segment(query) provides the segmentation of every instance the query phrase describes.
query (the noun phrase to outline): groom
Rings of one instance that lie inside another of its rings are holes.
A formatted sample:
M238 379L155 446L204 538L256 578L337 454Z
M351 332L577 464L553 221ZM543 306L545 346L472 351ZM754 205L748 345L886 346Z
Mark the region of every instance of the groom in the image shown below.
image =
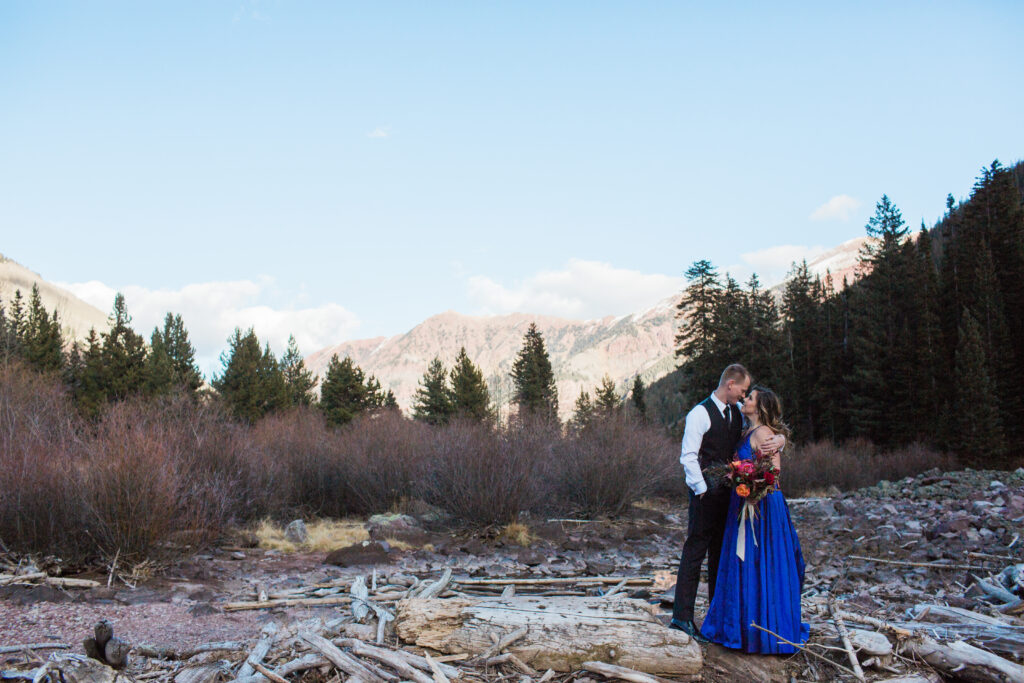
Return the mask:
M703 473L711 466L727 464L733 459L743 435L743 418L738 404L749 394L752 377L743 365L733 364L724 369L717 389L706 399L692 409L686 417L680 461L684 467L686 483L690 490L688 529L677 577L673 615L670 627L684 631L701 642L707 642L693 622L695 601L703 558L708 555L708 577L709 603L714 594L721 548L732 489L719 483L709 488ZM760 447L764 452L773 453L785 445L785 437L773 436Z

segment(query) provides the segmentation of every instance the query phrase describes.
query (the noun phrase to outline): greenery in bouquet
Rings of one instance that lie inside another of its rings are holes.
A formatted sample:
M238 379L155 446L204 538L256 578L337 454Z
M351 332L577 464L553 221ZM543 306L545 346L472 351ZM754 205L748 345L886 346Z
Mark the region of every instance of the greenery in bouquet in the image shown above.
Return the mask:
M724 482L749 504L755 504L774 491L778 490L780 469L774 465L772 456L757 450L751 460L735 460L728 464Z

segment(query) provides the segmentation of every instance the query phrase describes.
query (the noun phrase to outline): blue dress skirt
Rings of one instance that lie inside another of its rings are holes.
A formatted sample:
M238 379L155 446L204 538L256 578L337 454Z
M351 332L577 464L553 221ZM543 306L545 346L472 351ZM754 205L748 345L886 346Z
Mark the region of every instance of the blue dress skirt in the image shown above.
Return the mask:
M794 653L797 649L764 632L751 626L753 622L794 643L804 644L809 636L809 625L801 621L800 599L804 577L804 563L798 538L783 493L775 491L757 503L757 514L751 523L749 514L743 524L744 542L743 561L737 555L743 499L732 492L719 564L715 593L701 627L702 634L712 641L728 647L752 653L773 654ZM753 458L749 435L737 453L740 461Z

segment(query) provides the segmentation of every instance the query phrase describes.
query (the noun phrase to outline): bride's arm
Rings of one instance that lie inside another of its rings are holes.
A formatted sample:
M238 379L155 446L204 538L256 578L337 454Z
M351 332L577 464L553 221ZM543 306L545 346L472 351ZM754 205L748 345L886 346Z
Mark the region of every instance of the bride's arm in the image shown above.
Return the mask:
M751 447L752 451L756 451L760 448L762 452L772 456L773 466L780 469L780 449L771 450L765 447L774 440L781 438L784 446L785 438L783 435L774 433L770 428L765 425L760 425L751 436Z

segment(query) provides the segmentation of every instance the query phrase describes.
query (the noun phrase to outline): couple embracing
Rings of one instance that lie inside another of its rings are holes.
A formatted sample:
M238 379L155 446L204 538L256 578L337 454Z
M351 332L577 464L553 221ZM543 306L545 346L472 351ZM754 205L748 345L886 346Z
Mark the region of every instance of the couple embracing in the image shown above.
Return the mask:
M795 653L792 643L803 644L809 636L809 625L800 621L800 598L804 575L804 560L783 494L775 489L752 506L728 486L726 478L713 474L732 462L753 460L758 452L772 456L776 468L789 432L782 419L781 399L768 388L752 385L751 375L742 365L734 364L724 370L717 389L686 416L681 458L690 494L688 529L677 578L671 628L681 629L702 642L712 641L734 649L763 654ZM701 564L707 554L709 607L699 630L693 621Z

